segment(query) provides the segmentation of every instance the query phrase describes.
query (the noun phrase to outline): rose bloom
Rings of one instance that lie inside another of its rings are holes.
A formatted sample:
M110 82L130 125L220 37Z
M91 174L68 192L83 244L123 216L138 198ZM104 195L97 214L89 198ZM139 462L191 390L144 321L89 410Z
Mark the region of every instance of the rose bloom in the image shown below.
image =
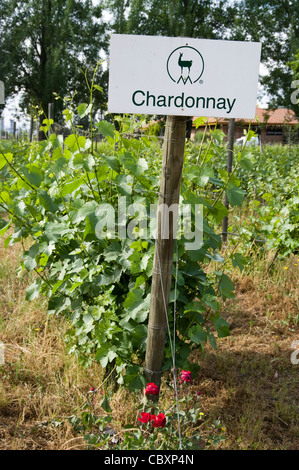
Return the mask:
M191 373L192 372L188 371L183 370L180 378L180 382L191 383L192 381L191 377Z
M141 418L138 418L139 421L143 423L148 423L148 422L153 420L155 419L155 415L151 415L150 413L142 412L141 413Z
M158 427L164 428L164 427L166 423L166 418L164 414L163 413L159 413L156 417L155 415L154 418L152 422L153 427L157 428Z
M145 390L145 395L150 394L154 395L158 395L159 393L159 389L157 385L153 383L148 383Z

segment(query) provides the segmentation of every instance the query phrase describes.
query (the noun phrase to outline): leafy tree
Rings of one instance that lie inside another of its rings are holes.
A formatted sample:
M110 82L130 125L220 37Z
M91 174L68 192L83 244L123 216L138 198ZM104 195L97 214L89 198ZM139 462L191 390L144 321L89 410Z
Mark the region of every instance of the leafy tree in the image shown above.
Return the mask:
M130 0L107 0L106 5L108 10L112 13L113 17L110 22L110 26L114 32L119 34L123 34L127 33L127 11Z
M291 102L291 84L293 80L293 73L289 63L294 59L295 54L299 47L299 27L298 23L299 9L299 2L295 0L288 1L284 0L244 0L238 3L238 14L235 16L232 34L233 39L259 41L262 43L262 61L266 66L268 70L268 74L261 78L261 82L270 98L270 106L275 107L282 106L294 109L297 114L299 113L299 107Z
M39 2L35 0L0 0L0 18L1 48L0 76L5 83L7 97L16 92L23 91L21 107L28 110L31 106L41 106L46 113L48 103L53 101L53 92L57 92L61 97L77 92L79 101L84 101L86 86L82 70L89 74L99 59L101 50L105 50L107 46L107 37L105 33L105 26L101 20L102 16L102 4L95 6L91 0L50 0ZM63 104L60 100L55 103L55 121L60 118ZM96 80L104 84L107 82L103 73L103 69L99 66ZM99 92L95 103L96 107L102 104L106 97Z
M114 21L112 25L114 31L118 33L124 33L154 35L199 37L210 38L222 37L227 33L227 29L230 24L230 19L235 9L228 1L224 0L211 2L207 0L129 0L110 0L107 5L114 17Z

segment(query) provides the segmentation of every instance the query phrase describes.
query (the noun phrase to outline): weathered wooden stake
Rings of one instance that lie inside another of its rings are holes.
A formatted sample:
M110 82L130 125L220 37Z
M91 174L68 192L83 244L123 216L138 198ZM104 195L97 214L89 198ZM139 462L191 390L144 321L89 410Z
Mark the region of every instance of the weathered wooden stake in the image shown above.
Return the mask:
M52 119L54 122L54 103L48 103L48 120ZM51 127L48 131L48 137L50 136L51 132Z
M31 116L30 124L30 128L29 137L30 142L32 142L33 138L33 127L34 123L33 116Z
M177 226L177 220L175 216L170 217L171 214L161 211L161 215L157 222L157 229L153 268L150 310L148 322L148 333L144 372L147 382L154 382L159 388L161 381L161 372L167 327L167 320L165 306L168 312L169 297L171 285L173 260L175 241L173 234ZM159 197L159 207L163 204L169 207L173 204L178 204L180 195L181 179L184 157L184 151L186 131L186 118L182 116L167 116L163 150L162 174L161 177ZM166 238L162 238L162 228L168 219L169 214L169 236Z
M228 175L230 175L232 170L233 158L234 137L235 135L235 119L231 118L233 119L229 119L228 130L228 138L227 149L228 153L227 168ZM228 216L225 216L223 220L222 227L222 238L223 242L226 242L227 240L228 220ZM224 199L224 204L227 209L229 209L229 205L226 193Z

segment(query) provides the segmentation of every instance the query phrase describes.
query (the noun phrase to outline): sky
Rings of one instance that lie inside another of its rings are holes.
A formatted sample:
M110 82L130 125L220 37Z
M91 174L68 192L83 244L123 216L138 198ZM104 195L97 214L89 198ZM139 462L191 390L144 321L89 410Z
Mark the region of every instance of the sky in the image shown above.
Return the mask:
M17 122L17 129L29 128L30 123L30 119L23 113L21 111L19 107L19 105L20 95L16 95L15 97L9 99L7 103L3 112L2 116L4 119L4 129L8 129L10 124L10 120L13 120Z

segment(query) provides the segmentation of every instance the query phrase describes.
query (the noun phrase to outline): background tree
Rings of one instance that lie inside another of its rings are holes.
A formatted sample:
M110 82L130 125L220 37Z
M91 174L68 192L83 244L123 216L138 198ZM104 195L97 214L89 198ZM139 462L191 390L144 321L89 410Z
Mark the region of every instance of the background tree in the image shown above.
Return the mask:
M1 45L0 77L4 80L7 97L17 92L22 92L21 106L24 110L37 105L41 106L47 112L48 103L53 101L53 91L63 97L77 91L77 102L86 100L87 88L82 71L88 70L92 74L92 69L100 58L100 53L107 48L108 38L105 32L105 25L102 20L102 8L99 4L95 7L91 0L46 0L41 2L34 0L0 0L0 23ZM97 73L97 83L102 85L106 91L107 77L100 66ZM61 119L62 103L59 99L55 104L55 121ZM95 101L99 107L105 102L105 94L97 93Z
M35 0L0 0L0 24L1 42L0 79L5 82L6 98L17 92L22 91L22 109L27 110L40 104L46 112L49 101L53 101L53 91L62 96L77 92L76 103L87 101L87 89L81 69L92 75L92 69L100 57L101 51L108 52L108 30L119 33L171 36L180 36L219 39L250 40L262 42L262 61L266 66L269 73L260 79L273 107L281 106L292 107L299 116L299 106L291 102L293 72L289 63L294 60L295 54L299 47L299 28L297 20L299 16L299 0L245 0L233 2L225 0L216 0L212 2L205 0L106 0L95 2L91 0L46 0L42 2ZM95 111L103 107L107 99L108 71L99 66L95 82L103 87L105 94L95 93ZM102 15L104 6L112 13L112 19L108 25L103 22ZM55 122L61 119L62 103L55 100Z
M221 38L228 34L232 15L236 8L227 0L210 1L206 0L111 0L106 3L114 18L112 25L113 32L122 33L151 35L174 36L200 37L207 38Z
M268 74L260 78L266 93L270 98L270 106L274 108L277 107L285 107L294 109L297 116L299 116L299 106L292 103L291 98L292 91L291 84L293 80L293 73L290 63L294 59L296 52L299 48L299 4L298 0L293 0L289 1L283 0L244 0L240 2L236 2L236 7L238 12L233 19L232 34L232 39L259 41L262 43L262 62L267 68Z
M127 33L127 13L131 0L106 0L106 7L108 11L112 14L112 18L109 23L110 23L110 27L112 31L119 34L123 34Z

